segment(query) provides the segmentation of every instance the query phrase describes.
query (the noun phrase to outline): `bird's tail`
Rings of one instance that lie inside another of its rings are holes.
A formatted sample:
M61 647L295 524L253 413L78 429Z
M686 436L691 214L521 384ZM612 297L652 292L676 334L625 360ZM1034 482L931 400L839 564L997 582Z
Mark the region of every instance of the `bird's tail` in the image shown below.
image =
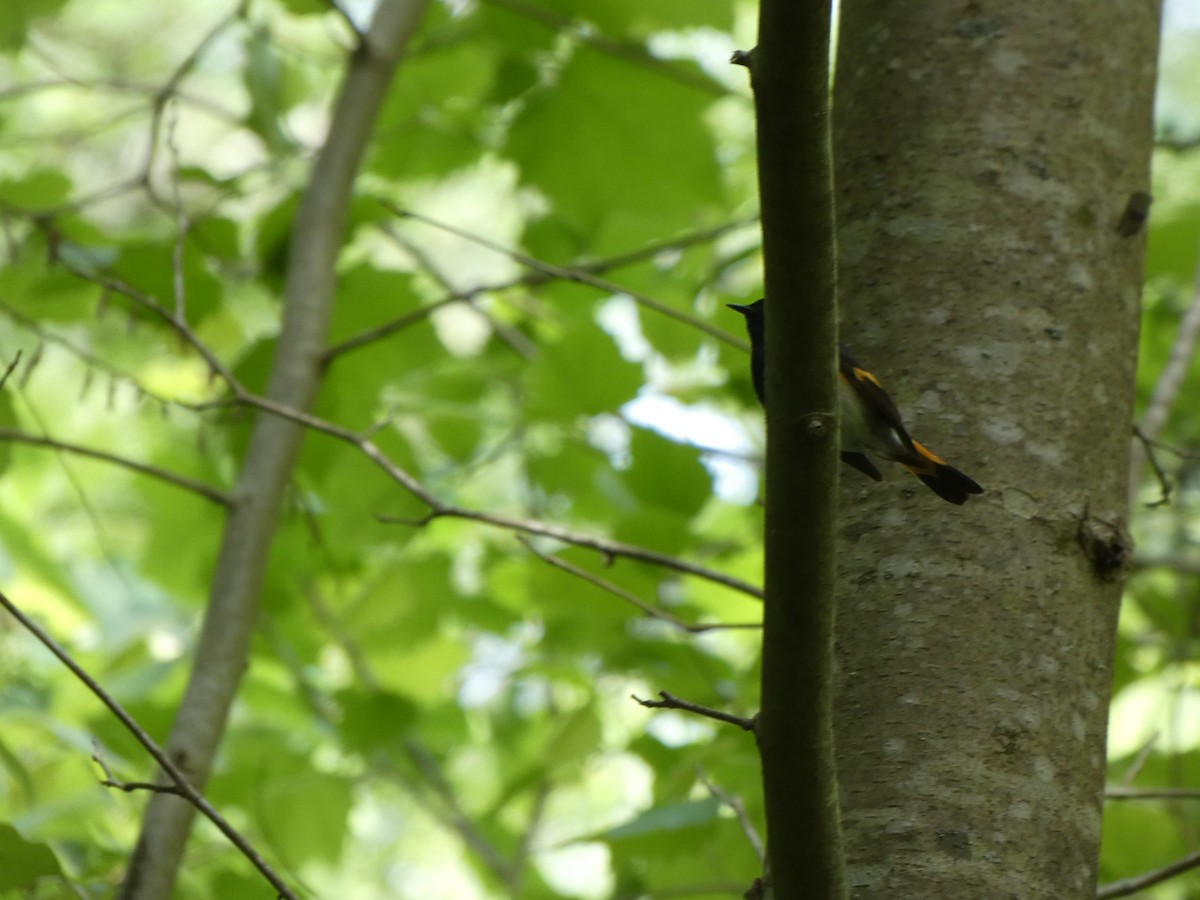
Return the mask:
M945 461L915 440L912 443L920 458L910 461L901 460L901 464L922 481L941 498L953 504L960 505L966 501L969 495L983 493L982 487L971 478Z

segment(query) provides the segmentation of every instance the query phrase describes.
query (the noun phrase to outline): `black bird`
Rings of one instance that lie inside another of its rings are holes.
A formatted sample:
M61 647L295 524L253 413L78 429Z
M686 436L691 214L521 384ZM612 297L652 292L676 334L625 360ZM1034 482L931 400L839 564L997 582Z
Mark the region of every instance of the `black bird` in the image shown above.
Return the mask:
M882 481L881 473L866 453L901 464L944 500L957 505L963 504L971 494L983 494L983 488L967 475L947 463L910 436L895 404L876 377L866 370L846 346L839 344L839 390L841 425L841 460L876 481ZM748 305L727 305L745 317L752 348L751 361L752 382L758 399L765 405L765 321L764 300Z

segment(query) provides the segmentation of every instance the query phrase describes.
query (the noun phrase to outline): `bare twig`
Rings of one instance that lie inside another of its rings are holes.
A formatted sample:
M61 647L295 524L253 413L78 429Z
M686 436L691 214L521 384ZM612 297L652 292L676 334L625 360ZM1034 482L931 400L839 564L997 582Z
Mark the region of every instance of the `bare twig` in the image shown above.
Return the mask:
M1143 768L1159 738L1159 732L1155 731L1144 743L1135 755L1122 777L1122 783L1126 786L1131 785Z
M339 356L383 339L428 318L434 311L455 302L465 299L464 295L450 294L437 301L328 347L322 355L322 364L327 366Z
M1162 568L1185 574L1200 574L1200 560L1181 555L1177 556L1146 556L1134 555L1133 564L1133 570Z
M386 337L428 317L435 310L455 302L470 300L477 295L503 291L522 286L532 287L554 280L557 276L542 270L534 269L516 277L447 294L435 302L331 346L323 353L323 361L327 364L340 355ZM577 276L594 275L639 263L665 252L683 250L696 245L710 242L733 230L755 224L758 217L748 217L672 238L665 239L619 255L596 260L574 262L562 268L573 274L570 280L578 280Z
M158 137L167 103L175 94L184 78L192 71L204 53L223 31L245 15L249 0L238 0L233 9L217 21L201 38L160 87L154 99L145 158L143 162L140 179L151 199L158 203L158 198L152 187L151 178L158 151Z
M0 389L4 386L20 361L22 353L18 350L11 361L0 376Z
M100 783L105 786L112 787L131 793L140 790L152 792L173 794L181 797L185 796L177 786L150 782L123 781L115 777L101 754L99 741L93 740L93 748L92 759L102 770L105 776Z
M1197 267L1192 298L1182 318L1166 364L1160 375L1139 426L1139 436L1143 442L1152 443L1157 440L1166 424L1183 384L1200 340L1200 267ZM1139 446L1135 444L1131 458L1130 481L1130 495L1136 496L1141 469L1144 459Z
M1107 787L1104 794L1106 800L1137 800L1200 799L1200 789L1190 788L1134 788L1119 785Z
M190 220L183 201L179 172L179 151L175 138L178 119L178 111L176 105L170 105L171 114L168 120L165 140L171 160L171 178L172 198L177 224L177 233L172 260L174 301L174 314L179 321L186 321L186 297L185 254L188 234L190 229Z
M569 268L553 265L511 248L505 247L480 236L413 211L402 208L384 198L376 198L378 202L396 216L411 219L457 236L507 257L523 266L542 273L549 277L587 285L607 293L628 296L639 305L689 325L728 345L748 351L748 344L743 340L701 318L683 312L650 297L589 273L578 268Z
M510 530L552 538L578 546L595 550L608 558L622 557L652 564L660 567L703 578L760 599L762 595L762 589L742 580L680 558L641 547L597 536L580 533L564 527L535 520L499 515L447 505L434 500L432 511L420 520L406 520L380 516L380 521L412 525L423 525L437 518L445 517L466 519Z
M766 863L766 853L765 844L757 829L751 820L740 797L730 794L710 780L701 766L697 766L696 770L698 778L715 798L733 811L760 863Z
M1154 885L1196 868L1200 867L1200 850L1159 869L1140 875L1110 883L1099 888L1096 895L1099 900L1109 898L1129 896Z
M468 296L462 298L473 311L485 321L490 330L509 346L514 352L526 359L533 359L537 353L537 346L525 335L517 329L495 318L473 301L479 296L478 292L473 292ZM441 287L455 297L460 293L449 276L436 261L431 258L423 249L400 233L390 223L386 223L380 228L389 238L403 248Z
M0 303L0 311L44 342L60 347L85 364L102 372L111 378L119 380L129 385L139 396L151 399L164 407L172 405L194 411L194 405L179 401L156 392L144 386L133 376L116 368L86 348L78 345L54 331L46 328L36 321L10 306ZM22 381L29 377L29 373L39 359L41 352L39 348L28 362Z
M166 308L153 297L144 293L120 279L96 272L90 272L72 264L63 264L75 276L91 282L112 293L127 298L175 330L185 342L198 352L208 365L211 371L232 389L241 390L232 373L208 346L193 330L183 316Z
M15 429L0 427L0 441L5 441L45 447L114 464L193 492L221 506L231 506L232 500L227 494L204 483L165 469L107 452L46 437L31 434Z
M423 744L408 738L403 745L406 753L443 805L448 821L472 850L496 876L507 883L513 879L512 863L502 856L463 809L451 786L445 778L434 756Z
M257 851L188 781L167 755L123 707L44 630L27 616L4 594L0 591L0 604L75 675L114 715L171 779L176 790L172 791L187 801L212 822L270 883L281 897L293 900L299 899Z
M762 595L762 589L740 579L683 559L645 548L593 535L583 534L555 524L463 508L441 501L414 476L391 461L374 442L351 431L307 413L292 409L260 396L246 393L238 386L240 393L236 401L325 434L356 447L395 481L430 508L426 515L418 519L404 519L388 516L378 516L380 522L421 527L438 518L455 518L473 521L512 531L543 536L595 550L606 557L622 557L648 563L705 579L760 599Z
M1172 490L1172 486L1168 477L1162 468L1155 454L1155 446L1139 425L1135 424L1133 430L1141 445L1146 459L1149 463L1159 483L1161 492L1158 500L1148 504L1151 507L1163 506L1169 504Z
M430 513L416 521L380 517L381 521L422 526L437 518L460 518L521 532L554 538L579 546L588 547L610 557L627 557L710 580L761 599L761 589L741 580L685 560L655 551L595 536L584 535L556 525L461 508L439 500L412 475L395 464L369 439L329 422L246 391L229 370L182 318L169 311L154 299L118 279L79 270L72 270L80 277L93 282L133 301L175 329L186 342L195 349L234 395L233 400L221 401L220 405L237 404L249 406L307 427L353 445L379 466L394 480L430 507ZM202 404L192 408L208 408L214 404Z
M711 624L695 624L687 622L656 606L645 601L616 584L572 564L555 555L542 552L529 539L518 535L518 540L538 558L553 566L600 588L618 597L637 608L650 617L660 620L689 633L696 634L714 630L727 629L761 629L761 623Z
M631 694L632 699L644 707L651 708L674 709L689 712L718 721L735 725L745 731L755 732L757 727L757 716L748 718L738 716L681 699L665 691L659 691L660 700L643 700Z

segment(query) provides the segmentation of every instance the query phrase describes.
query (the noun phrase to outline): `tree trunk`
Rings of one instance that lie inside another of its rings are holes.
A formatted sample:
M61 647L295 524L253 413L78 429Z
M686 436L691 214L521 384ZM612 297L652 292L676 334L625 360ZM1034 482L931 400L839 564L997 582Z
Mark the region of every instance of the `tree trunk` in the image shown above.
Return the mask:
M283 320L266 396L280 406L307 412L317 392L335 290L335 268L344 236L344 227L359 164L401 55L419 22L427 0L385 0L377 7L372 24L351 64L334 109L327 142L315 161L313 173L293 226L283 304ZM305 429L295 422L263 414L256 422L235 491L235 505L227 521L188 688L173 725L167 751L194 787L203 790L248 660L268 554L275 533L280 505L301 447ZM166 900L172 893L196 810L183 799L157 792L148 803L139 838L118 897L122 900Z
M1157 0L980 3L843 1L834 112L843 338L893 393L914 436L980 482L987 492L961 507L947 505L903 472L876 486L849 471L843 477L836 727L848 880L854 898L1077 898L1094 897L1112 655L1127 539L1123 538L1144 234L1121 217L1133 193L1147 190L1159 7Z
M751 67L757 115L758 158L766 294L765 365L767 448L765 545L766 557L761 710L756 731L763 764L771 898L810 897L839 900L845 896L833 734L833 635L835 612L837 489L836 262L830 145L828 76L831 6L826 3L762 0L759 36Z

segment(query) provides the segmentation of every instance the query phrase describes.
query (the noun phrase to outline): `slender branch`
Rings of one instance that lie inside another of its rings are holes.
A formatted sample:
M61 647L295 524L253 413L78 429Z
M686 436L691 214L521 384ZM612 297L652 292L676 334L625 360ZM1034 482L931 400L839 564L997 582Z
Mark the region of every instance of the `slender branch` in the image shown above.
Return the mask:
M151 465L104 451L28 433L15 429L0 427L0 440L48 448L111 463L154 478L195 493L217 504L228 507L233 501L227 494L200 481Z
M508 530L547 537L594 550L609 558L622 557L652 564L674 571L699 577L760 599L762 595L761 588L737 578L689 561L653 550L597 536L580 533L559 525L465 508L442 502L413 475L391 461L373 441L335 424L256 395L244 393L235 401L301 425L354 446L371 460L391 478L431 509L426 515L416 520L385 516L378 516L380 522L418 527L426 525L438 518L455 518L473 521Z
M157 202L158 198L150 184L158 149L158 136L167 103L172 98L185 77L194 69L203 54L225 29L244 16L248 7L249 0L238 0L235 6L206 32L160 87L154 99L145 158L142 167L140 180L153 201Z
M377 198L378 202L396 216L411 219L464 239L509 258L521 265L550 277L591 286L603 292L628 296L639 305L686 324L726 344L744 350L750 349L747 343L705 320L676 309L650 297L594 275L580 268L571 268L554 265L454 226L398 206L385 198Z
M338 425L263 397L243 392L232 402L250 406L352 445L369 458L391 478L431 509L424 517L415 520L384 516L378 517L381 522L414 526L423 526L438 518L458 518L519 532L547 537L595 550L607 557L622 557L636 560L702 578L757 598L762 598L762 589L737 578L689 561L653 550L593 535L587 535L550 523L468 509L441 501L413 475L391 461L373 441Z
M1156 870L1101 886L1095 895L1100 900L1109 898L1130 896L1183 873L1200 867L1200 850Z
M413 521L380 516L380 521L421 526L437 518L447 517L465 519L515 531L548 537L578 546L595 550L607 558L622 557L652 564L664 568L702 578L760 599L762 595L761 589L742 580L680 558L645 548L593 535L586 535L561 526L534 520L513 517L466 509L433 501L433 509L424 519Z
M761 599L761 589L741 580L693 563L655 551L595 536L584 535L556 525L465 509L441 502L413 476L389 460L372 441L334 424L245 390L229 370L181 317L167 310L152 298L120 280L75 269L77 276L94 282L134 301L137 305L150 311L178 332L204 359L212 370L234 394L233 401L220 401L220 405L234 403L253 407L354 445L379 466L394 480L430 507L430 514L417 522L381 517L381 521L423 525L435 518L462 518L512 530L554 538L579 546L588 547L611 557L627 557L706 579ZM193 409L206 408L212 404L204 404Z
M177 786L151 782L124 781L115 777L101 753L99 742L94 739L93 746L92 760L101 768L105 776L100 782L103 786L113 787L129 793L141 790L152 792L173 794L177 796L185 796Z
M1198 266L1194 278L1192 297L1182 318L1164 368L1158 379L1139 426L1139 437L1146 443L1153 443L1158 439L1167 421L1181 390L1200 341L1200 266ZM1145 463L1145 449L1136 443L1133 448L1130 467L1130 495L1135 498L1140 481L1141 466Z
M1190 788L1134 788L1118 785L1106 787L1104 794L1106 800L1150 800L1173 799L1200 799L1200 789Z
M326 140L316 156L291 231L283 295L281 327L266 391L272 405L300 409L310 408L318 392L336 285L336 268L344 239L355 180L397 66L423 15L427 0L389 0L377 4L364 43L351 55L332 110ZM300 452L305 430L274 416L259 416L253 425L234 492L238 501L227 518L188 683L174 722L168 746L185 757L189 774L201 785L208 776L247 665L261 598L269 547L276 533L282 500ZM154 900L172 894L194 812L170 797L155 795L147 805L136 848L118 896L123 900ZM179 331L240 398L244 393L226 368L191 331L183 319L150 302L146 308Z
M511 882L514 875L512 863L503 857L463 809L451 786L447 781L433 755L423 744L408 738L403 744L406 753L443 805L449 823L471 849L499 879L507 883Z
M19 349L0 377L0 388L3 388L16 368L22 357L22 353Z
M516 277L447 294L432 304L349 338L328 348L322 356L326 365L338 356L387 337L424 319L435 310L454 302L468 300L481 294L499 292L522 286L535 286L554 280L557 276L544 270L534 269ZM639 263L665 252L683 250L696 245L710 242L733 230L755 224L758 219L754 216L729 222L676 237L648 244L643 247L615 256L591 261L579 261L563 267L572 281L580 282L584 277L621 268Z
M204 360L215 375L232 388L236 388L238 383L229 369L194 331L183 316L166 308L153 297L144 293L121 279L96 272L92 272L63 260L64 267L75 276L98 285L105 290L131 300L139 307L150 313L176 331Z
M677 697L665 691L659 691L660 700L643 700L632 694L631 698L644 707L658 709L674 709L688 712L728 724L732 724L748 732L757 732L758 717L742 717L690 702Z
M355 335L327 348L322 355L322 364L327 366L334 360L344 354L383 339L428 318L435 310L467 298L458 294L451 294L435 302L378 326Z
M1134 424L1133 432L1140 443L1145 459L1150 465L1159 483L1160 489L1160 495L1159 499L1148 504L1151 507L1164 506L1169 504L1172 491L1172 485L1166 473L1161 466L1155 453L1155 446L1139 425Z
M275 889L280 897L295 900L299 899L256 850L205 798L188 780L167 755L127 711L43 629L21 611L4 593L0 591L0 604L90 690L109 710L157 763L174 784L174 793L183 798L215 825L221 832L251 863Z
M518 535L518 540L537 557L547 563L606 591L618 597L639 609L648 616L665 622L688 633L696 634L714 630L731 629L762 628L759 623L718 624L695 624L687 622L660 608L641 599L612 582L591 573L566 561L555 555L542 552L528 539Z
M478 297L478 292L474 292L468 297L464 298L469 308L482 318L490 330L509 346L516 353L526 359L533 359L537 353L537 345L517 329L495 318L473 301ZM388 222L380 227L386 235L412 257L431 278L452 295L458 293L449 276L436 261L431 258L423 249L400 233Z
M424 780L418 783L396 770L414 796L431 814L459 836L467 847L477 853L485 865L500 879L511 885L519 884L525 857L521 851L510 863L464 810L431 751L422 742L408 737L403 743L404 751ZM309 590L308 595L313 613L347 657L355 677L361 685L373 691L378 689L378 679L357 643L345 630L315 590ZM294 662L293 667L298 680L306 681L304 666ZM315 712L328 721L327 714L320 704L312 703ZM535 807L535 814L543 800L539 799ZM436 803L426 795L432 793ZM512 890L513 897L519 892Z
M127 383L138 395L151 399L164 407L173 406L194 411L194 405L179 401L156 392L142 385L135 377L117 369L91 351L44 327L36 321L10 306L0 303L0 311L44 342L61 347L89 367L99 370L111 378ZM41 352L39 347L28 363L24 380L40 359Z
M730 794L708 778L702 767L697 766L697 777L716 799L732 810L757 857L761 863L766 863L766 852L765 843L754 824L751 820L740 797Z
M1133 570L1162 568L1172 570L1178 573L1194 575L1200 574L1200 560L1181 555L1177 556L1148 556L1136 555L1133 560Z

